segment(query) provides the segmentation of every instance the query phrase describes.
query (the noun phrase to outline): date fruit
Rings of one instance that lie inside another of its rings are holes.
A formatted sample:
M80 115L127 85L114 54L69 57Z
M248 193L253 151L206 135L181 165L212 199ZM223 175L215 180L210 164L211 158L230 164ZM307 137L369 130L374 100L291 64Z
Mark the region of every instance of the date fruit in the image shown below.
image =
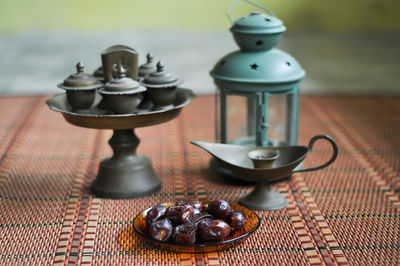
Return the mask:
M173 225L179 225L183 223L189 222L191 215L195 214L194 213L194 210L192 206L188 205L180 205L178 206L174 205L169 207L168 207L165 213L165 217L170 219Z
M246 224L247 220L242 212L238 210L234 210L229 213L227 218L226 220L227 222L230 226L233 231L238 231Z
M149 233L150 235L153 239L165 242L166 241L171 237L173 231L173 227L169 219L161 219L151 223L149 229Z
M218 219L220 219L225 220L228 215L230 211L230 205L225 200L219 199L218 199L211 201L208 205L208 212Z
M157 205L153 207L148 211L148 212L146 216L146 221L148 225L155 221L165 214L165 212L167 209L167 207L163 205Z
M175 242L189 244L194 244L196 241L197 225L192 223L185 223L175 227L173 231L173 239Z
M202 204L197 200L189 200L191 201L185 200L178 200L175 204L175 206L180 206L189 205L193 207L195 209L201 210Z
M178 200L175 204L168 207L161 205L157 205L153 207L147 212L146 219L147 230L150 237L156 240L166 242L166 241L191 245L197 242L208 241L219 241L226 238L233 232L241 230L247 222L245 215L240 210L232 210L228 202L222 199L217 199L206 203L195 200Z
M216 219L218 220L204 219L206 220L201 220L198 224L199 235L201 239L206 240L204 241L213 240L220 240L230 235L231 230L230 226L225 222L222 220Z

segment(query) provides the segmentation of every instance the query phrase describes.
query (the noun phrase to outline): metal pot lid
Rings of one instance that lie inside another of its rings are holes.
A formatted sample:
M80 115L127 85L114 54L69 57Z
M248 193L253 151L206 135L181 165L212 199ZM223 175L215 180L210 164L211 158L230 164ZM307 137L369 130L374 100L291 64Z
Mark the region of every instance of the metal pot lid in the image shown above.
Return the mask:
M128 77L126 77L126 71L122 66L121 64L118 64L117 69L118 73L118 77L105 84L105 87L100 90L101 93L106 94L128 94L139 93L147 90L136 81Z
M93 76L97 78L98 79L99 79L103 80L104 78L104 71L102 66L101 66L97 68L93 74Z
M215 65L210 74L213 78L218 80L253 84L275 84L293 82L299 81L301 79L305 76L305 72L294 58L288 54L278 49L273 49L268 51L254 52L237 51L229 54L224 57Z
M150 88L155 88L172 87L180 85L183 81L180 79L175 75L166 70L164 63L160 60L157 64L157 70L147 75L141 83L144 86Z
M260 12L251 12L250 15L241 18L234 22L230 30L234 33L247 34L275 34L285 32L286 28L281 20L276 17L272 15L268 15L264 13Z
M156 71L157 69L156 65L154 61L154 57L152 53L148 53L146 57L147 61L145 64L143 64L140 66L138 71L139 77L144 77L151 73Z
M104 70L102 66L101 66L97 68L93 74L95 78L96 78L101 81L104 81ZM118 75L116 67L114 66L112 69L112 73L113 77L117 77Z
M82 62L78 62L76 66L77 70L77 73L71 75L66 79L65 79L63 83L58 84L58 87L67 90L83 90L87 89L87 90L101 87L103 85L92 75L88 74L84 72L84 66Z
M104 75L104 71L102 66L101 66L97 68L93 74L95 77L103 77Z

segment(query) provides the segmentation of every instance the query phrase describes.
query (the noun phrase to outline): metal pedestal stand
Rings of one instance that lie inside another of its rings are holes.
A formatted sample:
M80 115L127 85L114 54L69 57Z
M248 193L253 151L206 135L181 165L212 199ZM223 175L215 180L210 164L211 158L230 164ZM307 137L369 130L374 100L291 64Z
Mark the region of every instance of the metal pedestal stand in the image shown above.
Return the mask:
M111 158L107 158L100 163L98 174L91 187L92 192L98 196L112 198L129 198L138 197L150 194L157 191L161 188L161 181L154 171L151 162L148 158L136 154L136 150L140 142L139 138L133 133L135 128L145 127L160 124L176 118L184 106L191 102L195 96L190 90L186 89L178 88L175 101L173 105L170 109L157 111L140 111L134 114L125 114L121 115L105 114L104 110L97 109L97 106L101 99L97 98L92 108L79 113L72 110L67 101L65 93L59 94L48 100L47 103L52 110L62 113L67 122L80 127L99 129L113 129L114 133L109 142L114 154Z

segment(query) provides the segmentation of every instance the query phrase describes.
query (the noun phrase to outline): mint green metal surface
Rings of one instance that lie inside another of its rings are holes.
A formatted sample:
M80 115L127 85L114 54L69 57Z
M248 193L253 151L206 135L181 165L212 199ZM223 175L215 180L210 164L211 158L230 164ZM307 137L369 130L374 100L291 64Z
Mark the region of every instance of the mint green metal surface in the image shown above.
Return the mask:
M236 21L233 25L231 29L230 29L232 33L256 34L267 34L280 33L285 32L286 28L281 20L274 16L267 15L263 13L259 12L252 12L249 16L243 17Z
M305 76L305 72L294 58L288 54L278 49L274 49L267 51L253 52L247 51L235 51L221 58L210 73L219 87L237 90L263 91L267 90L271 91L282 90L281 86L293 85L297 83Z
M236 5L238 1L235 1L228 11L227 15L232 24L231 31L233 34L235 41L242 50L255 51L264 51L269 50L276 46L280 39L282 34L286 29L282 21L273 15L272 11L257 4L251 1L243 0L262 9L271 14L267 15L261 12L252 12L249 16L243 17L234 22L231 20L230 13L231 9Z
M249 0L243 0L268 12L270 15L259 12L253 12L248 16L239 19L233 23L229 13L239 0L236 0L228 10L227 15L232 24L231 31L240 50L230 53L218 61L210 73L220 92L220 126L216 128L221 130L220 139L221 143L227 143L227 98L231 95L247 97L247 104L255 103L249 99L255 99L256 107L248 106L246 110L256 110L255 115L248 115L247 126L251 125L250 120L256 123L254 144L258 146L296 145L298 136L298 100L299 93L298 86L301 80L305 76L305 72L297 61L287 53L274 48L279 41L282 34L286 29L281 20L274 16L271 11ZM268 121L269 99L279 95L286 95L286 119L285 143L279 143L268 139L268 131L270 127ZM239 139L243 145L253 144L249 141L251 133L247 138Z

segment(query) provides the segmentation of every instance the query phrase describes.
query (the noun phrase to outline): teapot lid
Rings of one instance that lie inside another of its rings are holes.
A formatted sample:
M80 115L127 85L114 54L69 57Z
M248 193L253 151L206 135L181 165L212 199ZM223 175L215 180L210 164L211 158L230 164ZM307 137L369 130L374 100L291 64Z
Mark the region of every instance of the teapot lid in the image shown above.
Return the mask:
M104 88L100 90L104 94L129 94L142 92L146 90L143 86L139 86L141 85L136 81L128 77L126 77L126 71L123 67L122 64L119 63L117 67L118 74L117 78L112 79L110 82L106 83Z
M160 60L157 64L157 68L155 72L153 72L146 76L141 84L149 88L154 88L171 87L175 87L181 84L182 80L180 79L175 75L169 72L165 67L164 63Z
M60 88L67 90L82 90L87 89L87 90L101 87L103 85L92 75L88 74L84 72L84 66L82 62L78 62L76 65L77 72L76 73L71 75L61 83L57 86Z
M156 65L154 61L154 57L152 53L148 53L146 57L147 61L146 63L142 64L139 68L139 77L144 77L153 72L157 70Z
M93 76L101 82L104 82L104 71L102 66L99 67L94 71Z

